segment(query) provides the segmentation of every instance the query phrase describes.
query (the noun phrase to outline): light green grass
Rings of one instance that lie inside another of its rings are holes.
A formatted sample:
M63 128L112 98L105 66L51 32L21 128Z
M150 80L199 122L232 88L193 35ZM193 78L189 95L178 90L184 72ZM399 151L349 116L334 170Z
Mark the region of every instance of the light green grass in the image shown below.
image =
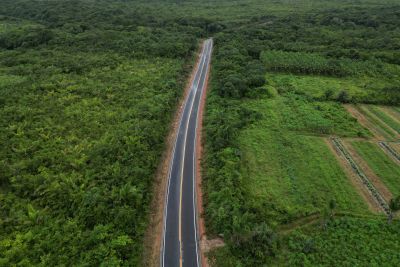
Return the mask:
M376 106L368 106L368 110L370 111L387 125L397 132L398 133L400 133L400 124L398 121L394 119L390 116L384 111L378 107Z
M375 125L386 138L390 140L394 140L396 139L396 135L395 132L394 132L376 116L365 106L356 106L357 110L367 117L367 119Z
M288 130L302 134L309 135L336 135L348 137L367 137L371 135L369 131L361 126L356 119L351 116L343 107L341 104L333 102L320 102L310 101L305 97L293 94L286 94L285 97L279 97L276 101L276 108L278 109L279 119L279 126L286 130Z
M357 152L367 163L374 173L380 177L382 181L395 196L400 194L400 166L387 156L377 144L367 142L359 141L355 141L350 144L355 148Z
M335 200L339 210L360 213L368 213L368 208L351 184L331 152L322 138L295 134L289 130L283 130L288 122L283 119L285 113L281 113L281 99L255 101L251 104L252 108L257 110L263 114L263 119L251 127L243 131L240 136L240 147L243 153L243 165L244 177L248 177L245 183L247 187L247 192L255 202L267 203L280 213L276 215L276 219L283 221L296 217L320 211L326 207L331 199Z
M361 100L367 97L372 92L380 90L386 86L390 86L390 81L386 81L383 79L375 79L367 77L344 77L340 78L324 76L306 75L298 75L279 73L268 73L266 77L267 81L273 86L277 88L289 88L293 90L315 98L324 98L325 92L330 91L334 94L331 96L335 99L341 91L346 91L349 95L352 98Z

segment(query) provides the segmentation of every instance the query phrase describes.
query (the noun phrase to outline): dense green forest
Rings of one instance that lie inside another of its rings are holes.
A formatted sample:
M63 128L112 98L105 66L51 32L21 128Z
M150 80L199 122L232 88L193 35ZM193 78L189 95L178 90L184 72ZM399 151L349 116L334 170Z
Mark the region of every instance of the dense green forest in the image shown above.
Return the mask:
M348 184L342 184L343 173L338 166L321 163L323 176L332 178L331 191L317 182L299 162L302 151L307 148L310 156L322 154L331 159L321 141L313 136L334 135L363 138L371 135L344 111L340 103L361 103L395 105L400 104L400 6L397 1L304 0L174 1L104 1L59 0L53 1L3 0L0 4L0 199L0 266L64 265L69 266L140 266L143 261L143 237L147 226L153 178L164 147L164 140L201 38L213 37L215 42L210 90L207 101L205 124L204 196L207 231L210 236L222 236L227 246L210 253L216 266L260 266L264 264L331 265L333 256L347 255L349 246L360 240L373 243L365 254L351 255L353 264L398 263L399 259L391 255L400 249L393 236L398 234L398 220L388 227L383 218L371 215ZM252 188L263 189L266 184L253 183L264 177L262 173L248 172L253 147L251 141L261 132L261 136L277 143L271 148L282 166L278 173L290 177L304 174L314 186L308 191L301 185L296 193L316 193L320 185L326 191L307 198L279 201L280 195L268 195L280 186L255 193ZM301 229L285 236L278 232L279 225L325 210L331 200L344 192L343 199L336 199L338 212L351 217L339 220L331 216L324 228ZM332 246L331 240L347 241L348 246ZM319 261L334 250L332 257ZM289 161L285 153L294 153ZM351 218L356 213L361 219Z
M147 224L153 177L164 147L164 141L173 114L200 38L206 34L203 24L193 25L179 24L165 13L160 15L131 3L112 1L2 1L0 7L0 171L0 266L33 266L38 265L61 266L115 266L124 265L137 266L141 264L143 248L143 237Z

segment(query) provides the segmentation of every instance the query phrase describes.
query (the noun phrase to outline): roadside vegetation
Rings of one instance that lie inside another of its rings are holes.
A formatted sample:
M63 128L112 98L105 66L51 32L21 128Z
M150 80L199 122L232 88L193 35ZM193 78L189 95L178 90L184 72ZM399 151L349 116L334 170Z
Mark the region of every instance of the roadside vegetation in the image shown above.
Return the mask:
M208 237L223 237L226 246L210 252L210 260L215 266L312 265L328 266L349 263L353 265L399 265L398 248L399 221L395 218L389 225L383 215L372 213L325 142L330 135L357 140L371 138L372 133L360 125L344 108L342 104L354 104L392 140L397 139L400 108L400 59L399 2L394 0L338 1L263 1L257 0L221 1L60 1L3 0L0 12L0 197L0 266L76 266L143 266L144 235L149 217L153 178L163 150L166 136L199 42L203 38L213 37L215 42L210 87L206 104L203 167L204 214ZM396 180L398 169L380 149L361 142L354 145L395 195L400 194ZM393 111L390 116L379 108L370 105L383 105ZM306 226L296 225L304 219L311 219ZM294 229L279 230L292 225ZM395 198L393 207L400 206Z
M398 14L390 9L390 3L382 6L377 2L359 3L349 7L344 2L334 1L335 9L314 5L312 12L307 5L299 5L296 13L285 12L285 3L280 11L242 21L236 30L227 29L215 35L212 81L206 111L206 151L204 183L206 194L205 217L209 234L223 237L227 245L211 252L210 257L215 266L249 266L274 265L295 266L314 265L329 266L338 262L359 265L376 262L389 265L399 262L394 247L400 221L392 220L390 226L384 213L376 213L369 209L357 185L353 184L327 142L331 136L352 140L367 140L374 135L349 114L343 105L349 103L362 106L366 104L389 105L395 111L400 103L398 81L400 73L399 61L394 60L398 22ZM374 159L388 165L376 164L387 172L399 169L381 149L376 145L377 153ZM381 116L378 127L395 124L386 117ZM390 140L396 140L394 129L384 129ZM361 249L346 251L355 244ZM261 71L265 80L262 85ZM303 228L300 222L307 222Z
M204 31L202 26L177 26L168 15L161 17L134 4L115 1L88 2L84 1L2 1L0 11L0 230L0 266L121 266L142 266L143 238L147 225L153 178L164 147L164 141L194 57L194 52Z

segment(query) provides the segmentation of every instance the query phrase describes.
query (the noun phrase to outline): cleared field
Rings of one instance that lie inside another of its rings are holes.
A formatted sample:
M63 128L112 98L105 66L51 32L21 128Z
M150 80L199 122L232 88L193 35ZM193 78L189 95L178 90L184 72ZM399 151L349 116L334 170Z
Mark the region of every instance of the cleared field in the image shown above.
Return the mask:
M358 111L364 115L370 122L374 124L374 126L380 130L380 131L387 139L392 140L396 140L398 137L398 133L390 127L377 116L368 108L366 107L368 106L357 106Z
M276 114L278 120L278 124L273 126L278 129L278 125L285 131L291 131L307 135L314 135L321 136L333 134L346 137L368 137L372 135L367 129L362 127L340 104L332 102L320 102L310 101L305 97L290 93L282 97L278 98L272 102L278 110ZM258 112L263 113L263 109L257 108ZM263 114L266 116L271 116L271 114ZM259 107L263 107L261 103Z
M366 161L368 165L372 170L378 176L391 192L395 196L400 194L400 166L387 156L377 144L368 142L358 141L354 141L350 143L355 149L358 154Z
M387 125L397 132L398 133L400 133L400 122L398 121L386 112L379 107L377 106L367 106L368 110L370 111Z
M325 98L328 90L331 98L337 97L340 91L345 90L349 93L349 97L362 98L368 95L369 93L377 88L382 88L387 84L385 81L367 78L365 79L355 77L347 78L340 78L324 76L277 73L271 73L267 75L267 79L273 86L280 87L291 87L298 91L310 96L317 98Z
M400 112L396 110L397 107L384 106L380 106L380 108L395 120L400 123Z
M243 169L246 173L242 176L248 177L245 183L248 194L257 202L272 205L277 213L276 219L282 221L320 211L327 207L329 201L335 200L339 210L360 213L368 213L368 208L353 186L322 138L318 137L299 135L290 130L283 131L284 127L289 127L288 123L291 119L286 118L288 110L284 109L286 102L280 99L275 100L265 100L253 102L252 107L263 113L263 119L256 124L242 132L240 136L240 147L243 153Z

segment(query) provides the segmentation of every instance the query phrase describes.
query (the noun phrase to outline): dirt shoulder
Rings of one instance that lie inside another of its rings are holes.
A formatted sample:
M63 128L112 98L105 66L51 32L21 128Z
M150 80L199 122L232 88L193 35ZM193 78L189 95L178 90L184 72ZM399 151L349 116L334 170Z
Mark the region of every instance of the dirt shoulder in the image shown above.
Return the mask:
M148 227L144 239L143 266L159 266L160 260L160 255L162 240L164 206L166 195L166 191L168 180L169 168L172 157L171 158L173 150L180 118L183 111L183 107L195 75L196 70L199 64L199 60L203 43L200 44L197 50L196 60L192 67L192 70L188 78L185 86L183 95L180 100L172 121L168 135L165 142L166 144L166 148L161 158L153 183L153 198L150 207L150 215Z

